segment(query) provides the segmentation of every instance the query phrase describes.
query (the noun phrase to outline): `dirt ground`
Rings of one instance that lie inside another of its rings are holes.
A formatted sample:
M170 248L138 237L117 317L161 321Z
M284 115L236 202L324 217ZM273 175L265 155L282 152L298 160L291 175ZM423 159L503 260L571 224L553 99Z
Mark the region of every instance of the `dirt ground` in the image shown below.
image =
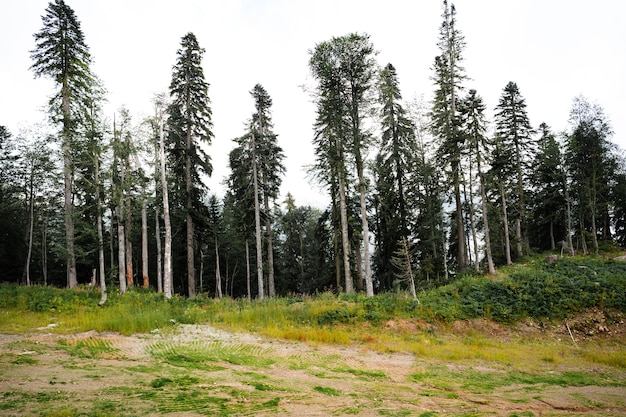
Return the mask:
M59 335L44 327L29 334L0 334L0 416L73 416L136 415L159 416L241 415L340 416L348 415L375 416L465 415L536 416L574 415L626 416L626 371L615 368L611 374L614 382L604 384L530 383L513 379L505 383L496 383L509 375L505 370L493 368L489 363L433 363L415 354L377 352L362 346L312 345L300 342L277 341L248 334L229 333L207 325L177 325L175 331L126 336L110 333L89 332L72 335ZM578 341L602 333L622 334L625 326L616 321L606 325L603 318L591 313L568 326L570 331L549 328L539 323L528 322L517 328L516 332L551 332L553 338L570 338L569 331ZM496 337L510 337L510 331L488 322L477 322L472 327ZM477 374L476 381L453 379L456 371ZM603 368L566 370L562 371L596 373L602 378ZM468 323L452 324L452 331L466 332ZM390 328L412 324L389 322ZM549 365L549 372L554 373L558 365ZM430 375L426 380L415 375ZM439 371L445 376L431 375Z

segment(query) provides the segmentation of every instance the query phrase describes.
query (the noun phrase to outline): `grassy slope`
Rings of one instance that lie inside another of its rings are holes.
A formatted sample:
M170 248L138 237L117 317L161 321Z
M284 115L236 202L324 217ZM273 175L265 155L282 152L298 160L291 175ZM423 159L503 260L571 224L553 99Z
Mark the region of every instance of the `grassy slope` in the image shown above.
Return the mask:
M349 342L355 330L365 326L372 330L391 320L421 321L439 325L460 320L483 319L512 324L529 318L542 321L562 320L592 308L606 311L610 321L612 312L626 313L626 262L589 258L562 259L551 265L537 257L511 267L500 269L494 278L481 275L464 275L448 285L419 293L417 301L402 293L388 293L369 298L359 294L320 294L313 297L289 297L250 302L230 299L218 300L200 297L190 300L179 297L165 301L161 294L135 289L120 297L111 290L107 304L100 309L97 305L99 298L98 289L88 287L72 290L43 287L21 287L9 284L0 284L0 332L18 332L59 322L54 331L71 332L90 330L119 332L127 335L170 326L176 323L197 323L208 322L247 331L259 331L275 337L305 340L317 337L324 342Z

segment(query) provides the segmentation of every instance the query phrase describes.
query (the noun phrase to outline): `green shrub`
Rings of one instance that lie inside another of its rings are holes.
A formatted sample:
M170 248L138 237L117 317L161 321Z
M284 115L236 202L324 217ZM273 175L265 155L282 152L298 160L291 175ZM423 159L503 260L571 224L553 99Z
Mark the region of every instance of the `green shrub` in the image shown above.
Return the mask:
M524 264L506 268L507 276L494 279L473 273L460 274L452 283L420 293L417 301L403 293L382 293L370 298L361 293L335 295L328 292L309 297L274 298L249 302L245 299L234 300L229 298L217 300L199 296L193 299L176 296L166 300L162 294L140 288L131 288L125 295L119 295L114 287L109 288L108 299L104 307L98 307L99 288L83 287L71 290L40 286L25 287L14 284L0 284L0 309L11 313L5 316L5 328L15 328L15 317L24 317L25 326L34 323L62 322L66 330L75 331L87 330L114 331L124 334L147 332L171 326L177 323L220 323L244 330L275 329L300 329L301 333L338 324L356 324L367 322L377 325L391 319L415 319L447 322L485 317L500 322L512 322L527 317L542 319L560 319L592 307L626 312L626 263L595 258L563 258L552 264L548 264L539 259L529 260Z

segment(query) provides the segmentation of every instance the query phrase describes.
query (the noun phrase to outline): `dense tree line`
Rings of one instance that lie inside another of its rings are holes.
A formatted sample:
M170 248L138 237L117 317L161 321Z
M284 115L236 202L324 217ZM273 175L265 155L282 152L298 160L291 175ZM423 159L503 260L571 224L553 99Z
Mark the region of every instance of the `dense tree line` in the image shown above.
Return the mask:
M490 122L484 100L471 86L462 64L466 42L456 22L456 8L444 0L437 55L432 65L433 98L429 103L403 101L397 70L391 63L381 66L369 35L356 32L317 43L309 52L317 117L311 133L316 159L309 176L328 193L330 204L324 209L298 206L290 194L279 200L285 157L272 120L272 98L260 83L250 90L254 111L228 157L231 174L224 180L225 196L220 201L204 184L203 178L211 175L212 115L209 84L202 70L204 51L193 33L184 34L176 55L169 91L152 98L155 116L138 121L122 106L111 121L101 114L106 91L91 69L91 55L76 15L63 0L53 0L45 11L31 56L34 76L51 78L56 88L48 107L49 123L13 133L0 125L0 280L74 287L85 282L100 285L104 304L108 286L114 285L122 293L132 286L152 287L170 297L175 294L265 298L288 293L311 293L324 290L378 292L443 284L469 268L493 275L495 265L510 264L532 253L549 250L567 254L597 254L605 244L626 245L626 162L611 140L613 132L602 107L581 96L574 98L567 132L554 132L544 123L532 125L520 87L513 81L504 86Z

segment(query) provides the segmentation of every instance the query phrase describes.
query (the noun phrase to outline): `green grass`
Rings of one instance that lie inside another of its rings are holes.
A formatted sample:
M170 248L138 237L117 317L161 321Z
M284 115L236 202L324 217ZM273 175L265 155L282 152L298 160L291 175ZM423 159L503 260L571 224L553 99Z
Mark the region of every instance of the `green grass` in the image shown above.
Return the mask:
M89 339L76 340L70 339L58 341L58 348L67 352L71 355L81 358L93 358L107 356L109 357L114 356L119 352L119 349L113 347L110 341L94 338L87 338Z
M10 361L11 364L19 364L17 365L26 364L30 365L34 364L38 364L38 360L34 358L24 355L20 355Z
M595 258L563 258L549 265L539 256L517 265L499 270L495 280L479 275L461 275L459 279L445 286L420 292L419 303L403 293L387 293L368 298L362 294L320 294L314 297L282 298L249 301L228 299L218 300L200 297L190 300L179 296L166 301L162 295L135 287L121 297L112 288L107 303L98 308L99 294L97 288L85 287L73 290L37 286L23 287L12 284L0 284L0 332L21 332L28 328L56 325L46 330L71 333L89 330L118 332L125 335L165 330L178 323L211 323L238 330L255 331L273 337L317 343L350 343L361 334L353 330L366 323L376 328L390 319L419 320L443 323L470 319L485 318L508 324L528 317L543 320L562 319L592 307L626 312L626 263Z
M314 386L314 391L321 393L328 396L337 397L342 395L342 393L338 390L330 387L318 386Z
M532 373L512 370L502 371L477 371L473 369L464 369L457 371L453 371L443 366L434 366L425 371L415 373L410 376L412 381L423 383L435 389L453 392L460 390L477 394L489 394L500 388L515 386L527 391L538 390L547 386L572 387L589 386L626 387L626 381L616 376L598 373L577 371L554 372L548 373L544 372Z
M203 341L197 341L186 344L158 343L150 346L148 350L151 355L156 358L161 359L172 365L185 368L192 368L210 370L218 370L221 368L212 364L222 362L232 364L260 368L265 368L276 362L267 356L263 350L257 346L242 344L229 344L218 341L205 342ZM210 361L211 365L206 366Z

